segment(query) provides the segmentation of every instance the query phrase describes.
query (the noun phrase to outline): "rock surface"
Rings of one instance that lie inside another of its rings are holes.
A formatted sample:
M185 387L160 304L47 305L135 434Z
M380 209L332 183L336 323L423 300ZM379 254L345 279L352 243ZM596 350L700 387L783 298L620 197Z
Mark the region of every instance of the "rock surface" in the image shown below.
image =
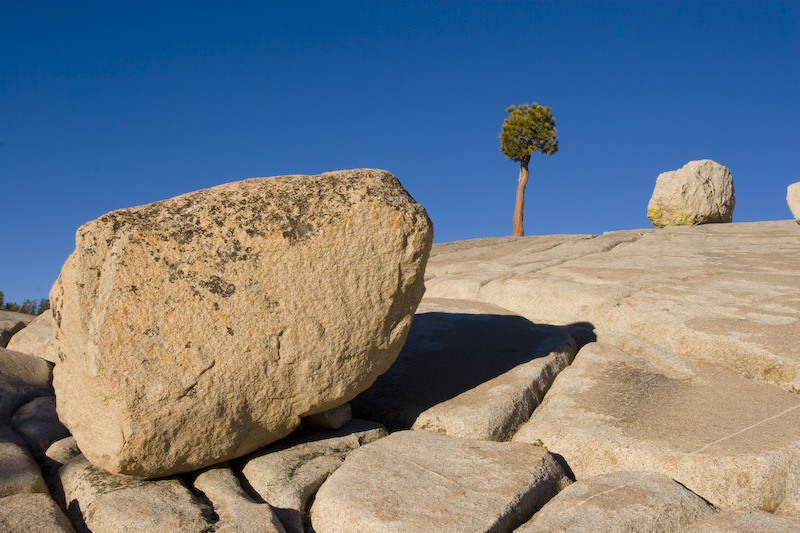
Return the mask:
M44 456L48 448L56 441L69 437L69 431L61 423L57 415L54 396L41 396L21 406L14 414L12 418L12 425L17 434L23 437L34 456L38 458Z
M376 423L354 420L336 431L321 431L307 430L296 433L245 460L241 473L252 488L262 499L273 507L288 533L302 533L306 532L309 505L320 486L335 470L339 468L350 451L388 435L384 427Z
M730 171L725 167L711 160L690 161L679 170L661 173L658 177L652 196L648 204L647 213L649 220L658 228L673 226L731 222L735 203L733 181Z
M613 232L599 236L557 236L485 239L435 245L426 272L426 298L467 298L493 303L540 324L585 324L598 339L634 353L641 342L661 347L679 354L726 366L749 378L776 384L788 391L800 391L800 350L796 349L800 331L800 231L792 221L742 223ZM578 339L579 328L570 333Z
M723 511L684 530L685 533L797 533L800 529L800 518L784 516L776 516L766 512L754 510L747 511L739 510Z
M54 416L49 363L26 354L0 349L0 404L6 414L0 440L0 530L68 531L52 504L68 510L77 531L161 530L180 531L326 531L332 529L383 531L524 531L546 519L594 532L602 520L618 531L638 524L641 530L800 532L800 462L798 456L800 398L795 385L800 304L798 227L791 221L616 232L600 236L578 235L479 240L435 245L426 278L429 288L409 337L408 350L418 350L419 362L397 366L407 376L377 398L387 402L395 393L405 400L389 404L427 431L404 431L387 436L381 425L353 419L338 430L304 429L242 458L202 471L151 481L109 474L87 463L72 436L52 443L43 457L37 451L64 433ZM550 370L536 374L536 364L566 356L572 338L583 351L559 374L528 422L517 431L515 443L466 440L506 427L507 412L524 413L541 399L536 384L550 382ZM526 487L553 487L553 483L532 481L535 472L552 468L565 485L564 473L579 480L556 496L554 489L532 506ZM347 417L346 403L302 418L301 425L337 425ZM706 515L710 506L667 478L673 478L720 508L683 528L699 508ZM578 491L589 491L574 506L563 503ZM625 481L599 490L596 486L621 477ZM457 376L458 387L447 389L449 375ZM527 525L537 505L550 501ZM550 446L550 453L522 439ZM591 516L589 528L579 525Z
M8 349L37 356L50 362L54 363L58 362L53 333L52 324L52 311L48 309L34 319L24 328L12 336L7 346Z
M369 389L352 401L356 416L379 421L392 430L414 428L443 432L452 436L505 441L515 429L528 418L558 372L569 364L576 351L575 342L565 328L538 325L499 307L480 302L425 298L420 305L406 343L394 365Z
M38 465L30 454L23 440L8 427L0 425L0 498L16 494L31 493L41 493L48 494L48 490Z
M46 361L31 355L0 348L0 422L9 421L14 412L23 404L39 396L52 395L53 389L51 384L52 370L52 365Z
M139 532L146 533L157 531L196 533L211 530L207 517L211 511L192 492L177 479L163 479L149 482L138 479L110 474L93 466L82 455L69 460L59 471L69 514L78 531L87 530L93 533Z
M303 418L345 403L367 387L392 364L405 340L415 308L424 292L423 275L433 233L427 214L387 171L353 170L310 176L256 178L199 191L153 204L112 212L78 229L75 250L65 264L51 294L59 359L54 378L59 414L90 462L111 472L151 477L188 471L244 455L289 434Z
M0 309L0 347L5 348L12 337L34 320L35 316L24 313L13 312Z
M46 494L37 493L35 494L18 494L0 498L0 531L7 533L75 533L69 521L57 504Z
M792 184L787 187L787 202L791 212L795 219L798 224L800 224L800 182Z
M303 419L303 422L309 427L328 429L339 429L352 419L352 409L349 403L346 403L323 412L308 416Z
M622 533L677 533L685 531L687 527L705 518L709 518L715 514L715 509L709 503L666 476L650 472L632 472L621 471L577 481L563 490L534 515L532 520L516 530L515 533L548 533L552 532L571 533L607 532Z
M223 464L214 466L198 475L194 482L194 487L202 492L212 503L215 511L219 517L214 529L214 533L286 533L285 529L271 507L267 504L254 502L243 489L235 475L228 466Z
M746 379L726 369L663 351L652 351L636 355L627 354L612 346L593 342L581 350L570 367L559 374L544 402L514 437L515 441L542 443L549 450L564 457L577 479L622 470L644 470L662 473L674 479L720 508L760 509L785 514L800 514L800 395L785 392L774 386Z
M379 531L385 533L417 531L456 532L481 532L508 531L521 524L570 481L552 455L542 448L521 443L503 443L457 439L425 431L401 431L350 452L342 466L332 474L319 490L311 510L311 521L315 533L363 533Z

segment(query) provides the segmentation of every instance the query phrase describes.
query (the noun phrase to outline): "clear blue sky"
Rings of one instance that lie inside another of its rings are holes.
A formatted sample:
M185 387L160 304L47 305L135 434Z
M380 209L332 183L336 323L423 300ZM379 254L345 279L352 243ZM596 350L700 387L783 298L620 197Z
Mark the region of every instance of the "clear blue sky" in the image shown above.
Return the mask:
M535 102L552 108L561 148L554 156L533 155L525 208L525 234L590 233L649 226L645 210L658 174L697 159L711 158L732 170L736 192L735 222L792 218L785 201L787 185L800 180L800 2L477 2L459 1L199 2L32 2L3 1L0 11L0 192L4 220L0 252L0 287L9 302L46 297L74 243L75 230L83 223L112 210L150 202L243 178L365 167L384 168L395 174L434 220L436 242L510 234L518 166L499 153L498 134L508 105Z

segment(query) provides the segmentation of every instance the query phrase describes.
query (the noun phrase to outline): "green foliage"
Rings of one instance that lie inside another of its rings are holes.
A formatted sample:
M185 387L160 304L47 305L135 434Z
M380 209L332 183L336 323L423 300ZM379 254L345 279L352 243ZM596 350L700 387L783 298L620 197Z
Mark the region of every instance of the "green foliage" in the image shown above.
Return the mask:
M18 312L35 315L37 307L37 303L36 300L32 300L26 299L23 303Z
M500 149L507 159L527 164L533 152L539 152L550 156L558 151L555 123L549 108L534 103L530 105L524 104L518 107L512 105L506 110L510 115L504 120L500 137L501 145Z
M24 313L34 315L40 315L46 310L50 308L50 304L49 299L46 298L39 301L35 300L25 300L22 305L20 305L14 302L5 302L3 291L0 291L0 309L8 311Z

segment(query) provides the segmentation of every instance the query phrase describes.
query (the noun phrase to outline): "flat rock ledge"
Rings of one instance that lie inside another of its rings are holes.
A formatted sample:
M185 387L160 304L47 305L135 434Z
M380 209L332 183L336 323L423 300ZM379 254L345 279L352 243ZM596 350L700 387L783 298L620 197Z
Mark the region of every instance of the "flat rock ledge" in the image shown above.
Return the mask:
M476 531L511 531L571 481L552 455L542 448L537 446L459 439L423 431L401 431L351 452L337 471L321 486L311 509L311 518L315 533L348 533L428 531L447 532Z
M584 324L593 335L588 339L611 343L627 351L636 351L641 344L653 345L687 357L725 366L748 378L777 385L787 391L800 392L800 297L800 228L792 221L737 223L619 231L598 235L562 235L481 239L434 245L426 272L426 296L430 298L454 298L478 300L498 305L539 324L566 325Z
M581 350L570 367L559 374L543 403L514 436L514 440L540 444L563 457L578 479L619 470L643 470L662 473L679 482L720 508L760 509L781 514L800 515L800 397L770 385L749 380L724 368L659 351L636 355L628 354L610 345L591 343Z

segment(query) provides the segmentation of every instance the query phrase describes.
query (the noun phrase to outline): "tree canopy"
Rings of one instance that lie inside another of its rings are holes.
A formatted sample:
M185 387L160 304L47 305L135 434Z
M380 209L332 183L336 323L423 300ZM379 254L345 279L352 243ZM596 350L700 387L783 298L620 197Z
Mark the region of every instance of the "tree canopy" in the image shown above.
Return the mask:
M518 107L513 105L506 110L510 115L504 120L500 136L501 150L506 158L517 162L528 163L533 152L538 152L548 155L556 153L558 149L555 124L550 108L534 103L530 105L524 104Z

